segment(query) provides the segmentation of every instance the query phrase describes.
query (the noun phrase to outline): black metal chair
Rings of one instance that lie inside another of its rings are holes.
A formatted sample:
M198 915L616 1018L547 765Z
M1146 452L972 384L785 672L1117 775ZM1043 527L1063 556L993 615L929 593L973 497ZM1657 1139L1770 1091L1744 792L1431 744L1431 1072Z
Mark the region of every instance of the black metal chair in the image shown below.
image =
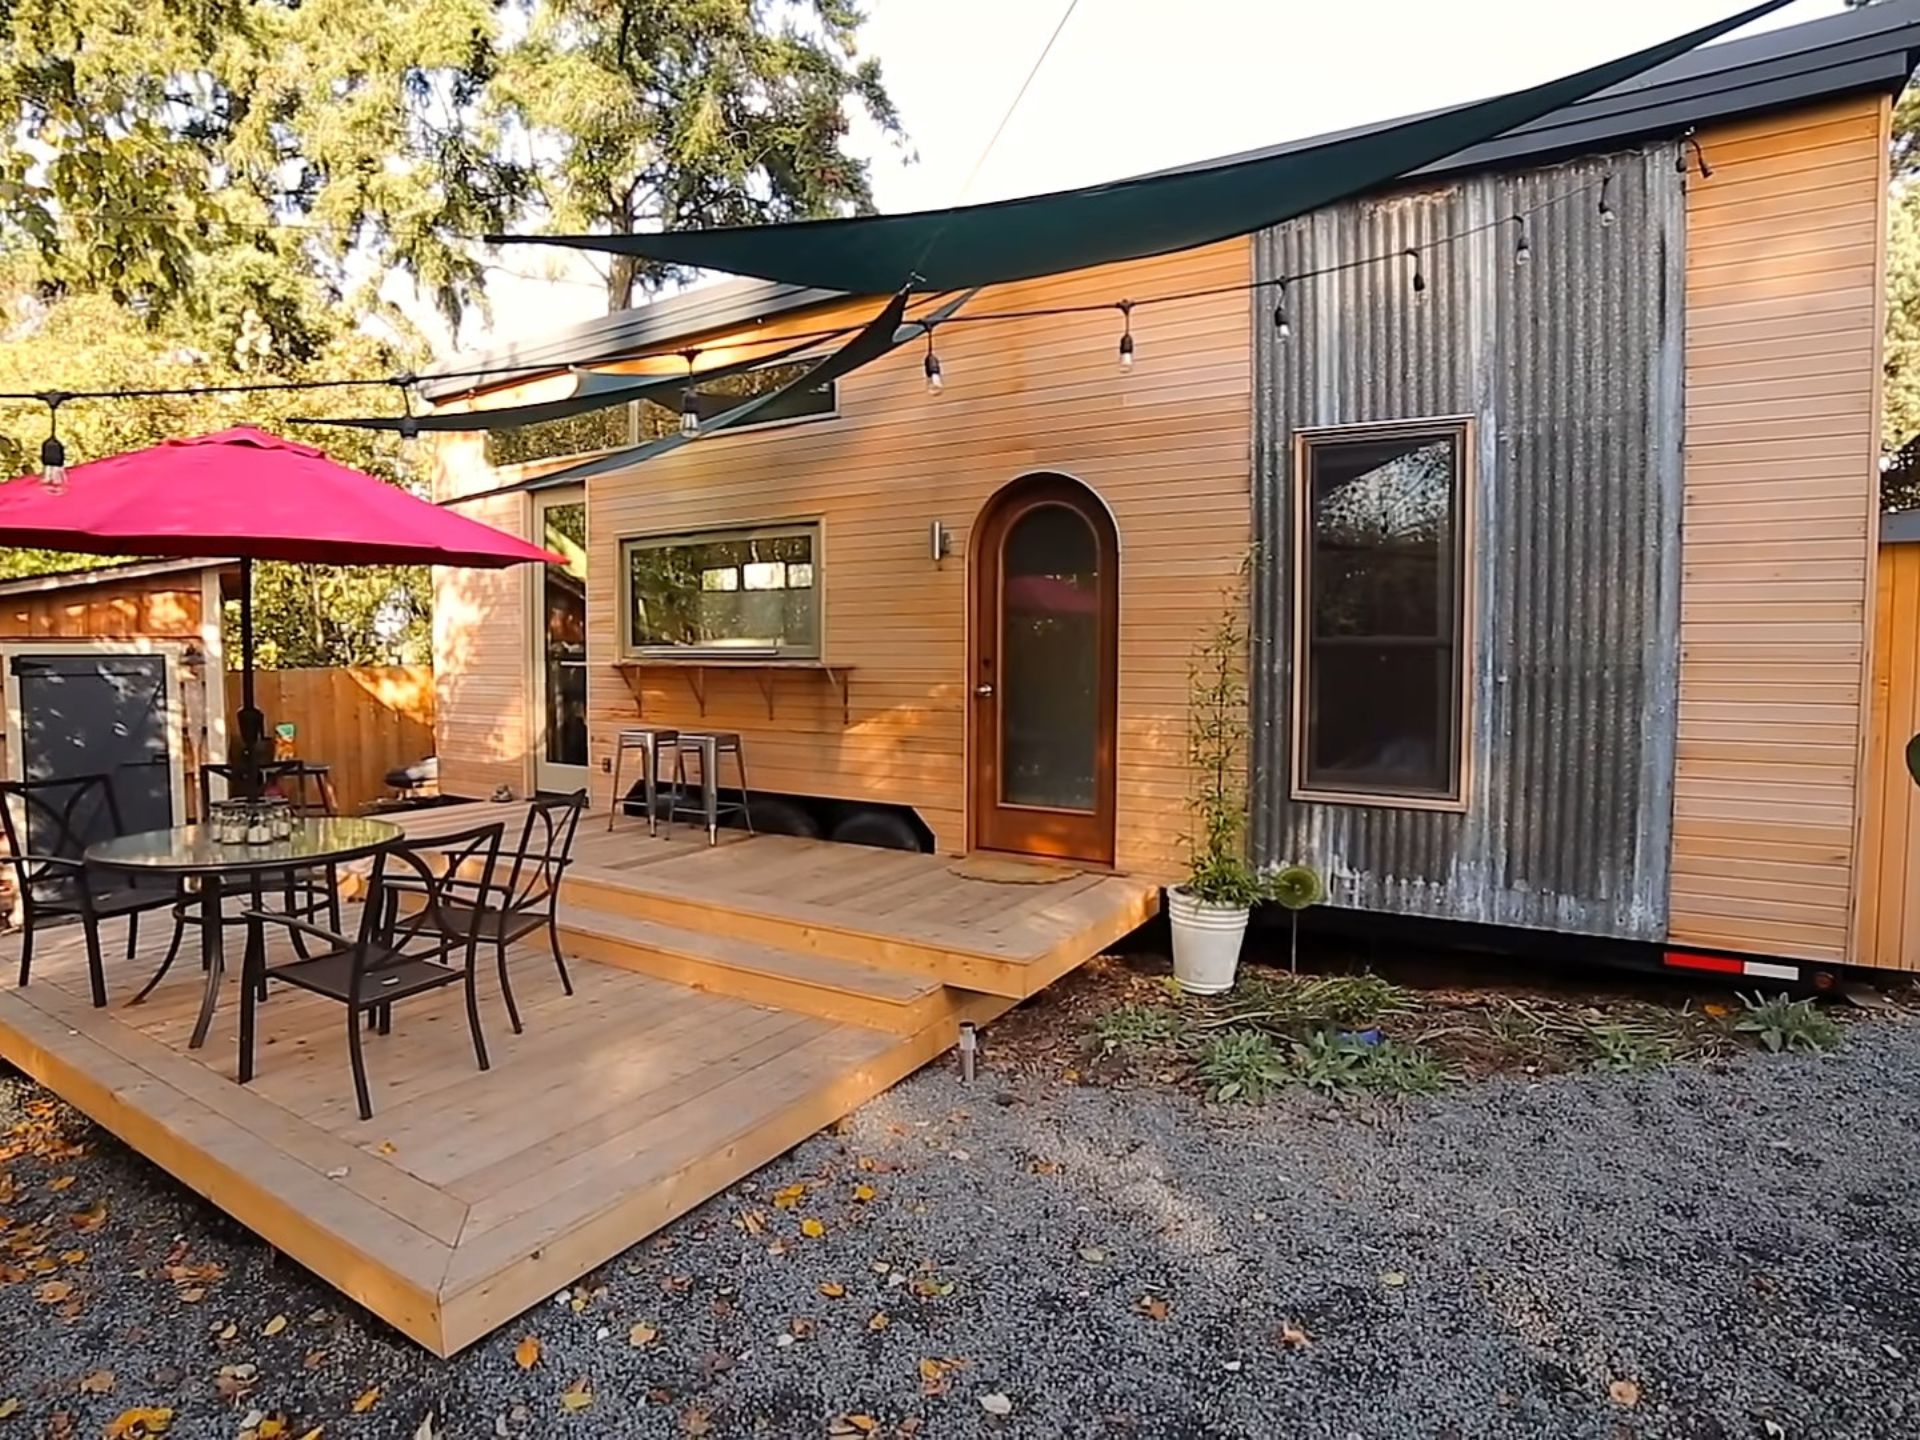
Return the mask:
M362 1017L383 1035L391 1032L393 1004L412 996L463 983L472 1042L480 1070L490 1069L478 1008L476 966L480 938L477 931L462 932L447 914L455 884L491 887L505 826L499 821L421 843L399 842L376 856L357 936L352 939L301 919L270 911L247 910L248 934L241 1000L239 1079L246 1084L254 1074L255 1007L268 981L284 982L346 1006L349 1052L360 1119L373 1116L363 1050ZM270 924L321 942L325 951L271 966L265 963L265 930Z
M105 1007L107 1000L99 931L101 920L124 917L128 923L126 954L130 962L137 952L140 915L177 905L179 886L143 887L126 878L89 869L81 859L88 844L127 834L110 775L91 774L66 778L0 782L0 818L9 852L3 860L13 867L23 924L18 984L29 984L36 932L48 922L79 920L84 931L93 1006ZM177 915L172 945L177 951L182 931Z
M461 938L470 933L495 949L502 995L514 1034L524 1031L509 977L509 946L544 928L565 994L574 993L557 932L557 903L578 825L590 802L585 789L561 797L539 797L530 801L517 849L501 852L501 861L512 861L504 877L489 885L478 885L469 877L455 879L452 888L460 897L446 906L446 916Z

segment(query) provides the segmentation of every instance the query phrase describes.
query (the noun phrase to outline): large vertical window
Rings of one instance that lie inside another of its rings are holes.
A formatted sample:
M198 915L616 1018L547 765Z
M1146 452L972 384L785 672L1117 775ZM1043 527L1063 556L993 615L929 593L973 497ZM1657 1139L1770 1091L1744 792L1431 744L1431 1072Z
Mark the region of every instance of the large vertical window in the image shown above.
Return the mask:
M1451 805L1461 799L1465 691L1465 530L1469 429L1466 421L1437 421L1300 434L1297 441L1297 564L1295 793L1304 797L1390 799Z

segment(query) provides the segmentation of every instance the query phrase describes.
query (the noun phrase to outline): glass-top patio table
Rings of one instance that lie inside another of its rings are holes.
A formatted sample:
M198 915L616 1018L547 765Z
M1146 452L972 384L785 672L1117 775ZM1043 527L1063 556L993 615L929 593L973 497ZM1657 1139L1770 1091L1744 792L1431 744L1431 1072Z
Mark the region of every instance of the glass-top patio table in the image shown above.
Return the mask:
M86 864L127 874L197 880L205 990L189 1048L203 1046L215 1010L224 972L221 905L232 881L240 881L257 896L263 879L276 874L348 862L372 856L399 841L403 833L397 825L374 819L331 817L300 820L288 838L263 844L221 843L212 826L196 824L138 833L96 843L85 851Z

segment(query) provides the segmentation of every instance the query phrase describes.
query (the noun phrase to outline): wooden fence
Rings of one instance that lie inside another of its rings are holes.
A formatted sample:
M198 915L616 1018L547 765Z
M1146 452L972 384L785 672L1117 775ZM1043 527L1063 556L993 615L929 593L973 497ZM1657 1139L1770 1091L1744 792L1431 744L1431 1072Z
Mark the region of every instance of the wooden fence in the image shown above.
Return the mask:
M434 675L429 665L271 670L257 671L256 696L270 726L290 722L296 727L295 752L301 758L328 764L341 813L356 813L388 791L383 778L388 771L434 754ZM237 694L238 677L227 677Z

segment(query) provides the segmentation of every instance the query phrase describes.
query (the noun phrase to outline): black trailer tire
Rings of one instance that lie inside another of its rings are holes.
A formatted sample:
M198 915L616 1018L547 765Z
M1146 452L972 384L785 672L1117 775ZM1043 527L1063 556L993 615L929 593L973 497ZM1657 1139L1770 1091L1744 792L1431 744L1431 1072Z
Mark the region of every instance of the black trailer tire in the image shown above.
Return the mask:
M824 832L814 813L803 805L775 796L750 795L752 825L755 832L818 839ZM739 812L726 817L729 825L738 826L744 823Z
M856 810L842 818L832 829L830 837L835 842L921 853L925 848L913 824L905 817L895 812L876 809Z

